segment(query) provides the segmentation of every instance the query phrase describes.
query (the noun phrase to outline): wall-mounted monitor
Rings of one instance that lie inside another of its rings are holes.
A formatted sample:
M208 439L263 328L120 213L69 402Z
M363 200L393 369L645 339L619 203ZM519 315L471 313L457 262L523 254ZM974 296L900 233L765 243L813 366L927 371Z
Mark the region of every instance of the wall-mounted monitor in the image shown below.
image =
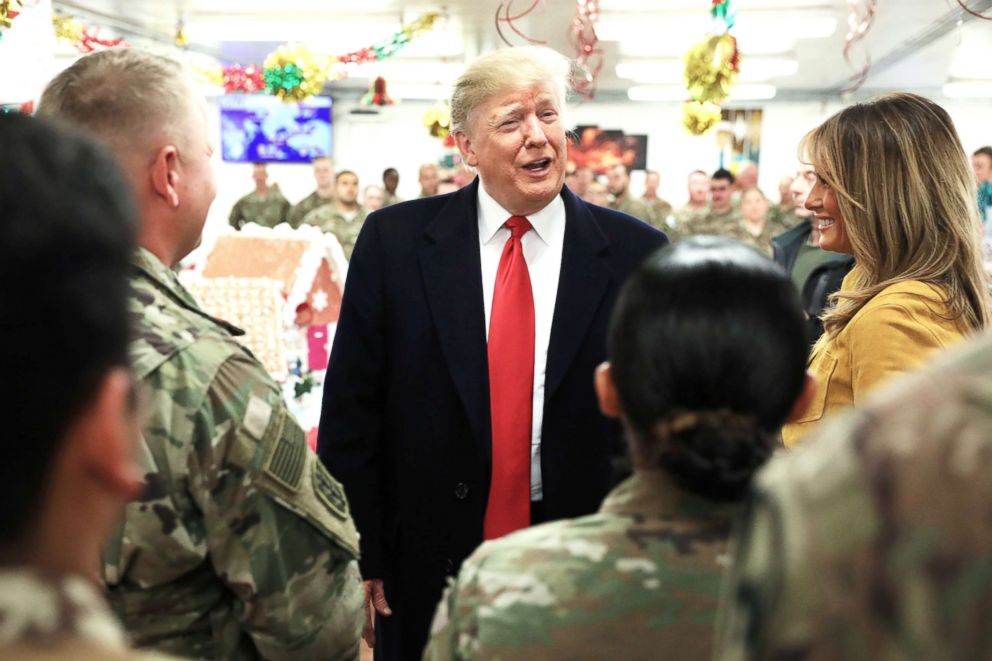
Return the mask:
M228 162L309 162L319 156L330 156L332 146L331 101L330 97L314 97L301 102L286 103L274 96L258 94L235 94L219 97L222 159Z

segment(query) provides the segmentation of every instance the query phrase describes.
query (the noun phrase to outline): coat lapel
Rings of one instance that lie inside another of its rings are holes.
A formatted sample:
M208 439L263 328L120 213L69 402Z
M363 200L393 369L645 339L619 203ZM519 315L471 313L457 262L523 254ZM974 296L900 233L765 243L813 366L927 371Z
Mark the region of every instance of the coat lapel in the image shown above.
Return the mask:
M478 228L477 193L478 180L453 195L426 229L424 242L419 252L419 259L431 314L446 362L477 440L483 445L487 458L490 440L489 384Z
M548 352L545 391L545 402L549 401L565 375L612 280L612 274L607 263L608 242L588 207L565 187L562 194L566 210L566 221L561 270ZM588 374L590 382L594 375Z

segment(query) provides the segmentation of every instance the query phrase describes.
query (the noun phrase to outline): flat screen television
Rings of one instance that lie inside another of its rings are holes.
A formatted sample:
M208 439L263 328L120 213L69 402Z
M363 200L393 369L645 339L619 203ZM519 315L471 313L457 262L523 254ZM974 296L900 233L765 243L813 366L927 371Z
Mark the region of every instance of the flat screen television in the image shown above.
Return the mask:
M301 102L286 103L274 96L258 94L239 94L220 97L221 148L223 161L239 163L254 162L308 162L319 156L330 156L332 145L331 110L332 99L328 97L314 97Z

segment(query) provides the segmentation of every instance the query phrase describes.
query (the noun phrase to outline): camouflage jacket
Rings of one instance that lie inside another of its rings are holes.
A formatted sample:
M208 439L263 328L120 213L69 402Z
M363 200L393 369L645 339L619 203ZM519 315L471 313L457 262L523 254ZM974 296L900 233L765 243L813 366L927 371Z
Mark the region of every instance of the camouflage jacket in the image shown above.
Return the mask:
M363 207L359 206L355 217L349 220L342 215L334 204L330 204L319 207L308 214L304 219L304 223L318 227L324 232L333 234L339 241L344 251L345 257L350 260L355 243L368 213Z
M383 203L383 207L398 203L404 201L397 194L384 191Z
M671 233L679 237L688 236L691 229L698 221L709 213L708 207L696 207L686 204L673 212L672 216L674 223Z
M287 216L287 221L294 229L300 227L303 223L305 217L312 211L322 206L333 203L334 199L333 195L326 198L320 196L316 190L309 195L301 200L297 204L293 205Z
M656 198L641 198L641 202L646 206L650 215L650 224L657 229L666 232L672 231L669 222L673 210L670 203L663 199L655 197ZM674 224L674 218L670 221Z
M0 659L71 659L101 661L108 660L165 661L169 657L131 650L126 643L123 630L94 585L80 576L49 574L27 566L0 570Z
M626 213L648 224L654 225L654 218L648 206L640 200L631 197L625 193L624 195L616 197L610 204L610 208Z
M742 217L739 210L732 207L728 212L716 213L710 210L705 214L694 215L684 225L680 223L679 228L679 235L685 237L695 235L712 235L733 237L741 221Z
M927 369L901 378L870 398L869 403L827 423L796 451L773 460L757 477L755 492L721 614L721 641L716 659L992 659L988 608L992 601L992 396L992 335L944 354Z
M736 506L715 503L680 491L663 471L639 471L608 494L598 514L537 526L482 545L465 563L444 594L434 620L424 660L471 659L710 659L722 564Z
M230 225L239 230L248 223L255 223L262 226L271 227L286 221L290 210L290 204L279 190L272 188L264 197L260 197L254 191L240 198L232 209L229 218Z
M130 309L138 329L129 353L148 400L140 464L145 473L145 493L127 507L125 519L107 547L104 570L110 601L137 645L180 655L220 659L281 658L357 658L363 595L357 564L357 536L342 489L307 447L305 434L286 408L279 389L252 355L232 338L238 330L203 313L170 269L143 248L136 253Z
M727 237L753 247L770 257L772 256L772 251L771 240L778 232L778 228L773 226L770 221L766 221L761 232L757 235L753 234L748 228L743 220L734 225L730 225L725 228L723 235Z

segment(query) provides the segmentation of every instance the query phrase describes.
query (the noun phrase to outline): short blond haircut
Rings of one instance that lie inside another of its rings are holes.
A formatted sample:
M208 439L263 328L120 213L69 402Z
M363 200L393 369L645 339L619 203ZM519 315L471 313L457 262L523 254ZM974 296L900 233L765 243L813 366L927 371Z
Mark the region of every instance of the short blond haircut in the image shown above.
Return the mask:
M853 283L830 297L834 305L822 315L826 334L833 339L867 302L887 287L907 279L932 283L943 290L950 312L963 328L973 332L990 325L992 311L982 254L982 226L978 214L974 176L952 120L943 108L926 98L911 93L893 93L845 108L805 136L800 146L800 158L812 164L818 177L834 191L858 267Z
M162 134L180 141L185 139L183 125L194 98L188 76L178 62L134 48L114 48L93 53L81 58L54 78L42 93L38 114L51 117L87 131L106 144L121 157L142 146L151 137Z
M472 113L488 99L497 93L540 87L546 88L553 93L558 103L560 114L565 112L569 77L572 69L570 60L553 49L539 46L528 46L496 50L481 56L472 62L456 82L451 101L451 122L453 131L468 132Z

